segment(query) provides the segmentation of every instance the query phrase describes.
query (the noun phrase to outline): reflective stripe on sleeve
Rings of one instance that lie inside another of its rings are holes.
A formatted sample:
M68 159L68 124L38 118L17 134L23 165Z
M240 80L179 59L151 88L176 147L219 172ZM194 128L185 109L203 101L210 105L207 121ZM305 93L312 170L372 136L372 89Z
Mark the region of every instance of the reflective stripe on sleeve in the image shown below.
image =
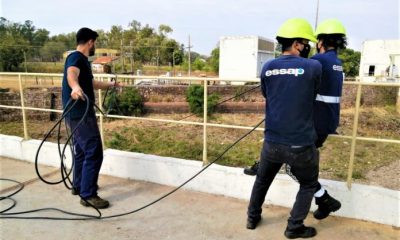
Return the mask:
M316 100L319 101L327 103L340 103L340 97L332 96L328 96L317 94Z

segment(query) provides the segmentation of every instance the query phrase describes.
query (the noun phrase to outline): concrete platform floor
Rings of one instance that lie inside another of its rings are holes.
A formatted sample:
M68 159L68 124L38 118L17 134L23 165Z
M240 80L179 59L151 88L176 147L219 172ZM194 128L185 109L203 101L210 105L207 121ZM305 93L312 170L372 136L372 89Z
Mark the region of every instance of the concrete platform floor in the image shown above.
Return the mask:
M247 201L220 196L184 190L179 191L156 204L135 214L108 220L70 221L31 220L0 219L0 238L4 240L13 239L19 240L30 239L52 240L57 239L93 239L97 240L106 239L138 239L142 240L169 239L177 240L218 239L285 239L283 232L286 226L286 221L290 210L286 208L268 205L263 208L263 219L256 231L245 229ZM0 158L0 178L9 178L26 183L25 189L13 198L19 202L12 212L48 207L57 207L65 210L89 214L95 214L94 210L80 206L78 197L71 195L63 185L47 185L37 179L33 164L5 158ZM112 205L109 209L102 211L104 216L132 210L145 205L174 188L151 183L105 176L101 176L99 183L100 187L99 195L109 200ZM335 217L329 217L322 221L316 221L310 213L305 224L313 226L317 229L318 234L314 239L344 240L355 239L371 240L400 239L400 231L389 226L345 218ZM43 174L50 173L49 179L56 179L59 175L55 168L41 166ZM0 180L0 196L6 196L5 189L10 188L13 184ZM40 212L29 216L43 216L66 217L58 213L48 212ZM10 202L1 200L0 205L1 210L9 206Z

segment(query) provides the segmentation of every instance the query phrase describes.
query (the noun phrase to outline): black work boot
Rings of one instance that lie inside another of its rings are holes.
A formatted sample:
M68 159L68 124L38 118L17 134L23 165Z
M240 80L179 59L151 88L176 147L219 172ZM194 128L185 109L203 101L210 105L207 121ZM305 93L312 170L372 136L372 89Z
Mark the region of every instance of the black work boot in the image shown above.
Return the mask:
M261 221L261 217L258 218L254 219L252 219L248 218L247 221L246 228L252 230L254 230L257 226L260 221Z
M259 161L255 161L255 163L250 167L245 168L244 170L244 174L254 176L256 175L259 167Z
M80 201L81 205L86 206L93 206L98 209L108 208L107 207L109 206L109 202L108 201L103 199L98 196L94 196L87 199L81 199Z
M284 233L285 236L290 239L301 238L310 238L316 235L317 233L316 229L312 227L307 227L303 225L301 227L293 229L286 228L285 232Z
M73 195L79 195L80 193L80 189L73 187L72 186L71 193Z
M318 209L313 213L314 218L321 220L327 217L332 212L334 212L340 209L341 205L341 203L337 200L332 197L325 191L325 192L321 197L317 198L315 198L316 204L318 205Z

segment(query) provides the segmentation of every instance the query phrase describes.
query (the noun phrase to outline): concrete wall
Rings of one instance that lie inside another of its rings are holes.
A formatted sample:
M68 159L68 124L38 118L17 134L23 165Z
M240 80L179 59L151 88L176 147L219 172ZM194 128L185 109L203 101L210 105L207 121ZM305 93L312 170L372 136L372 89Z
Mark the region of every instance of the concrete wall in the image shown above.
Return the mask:
M104 153L104 159L101 174L152 182L172 186L178 186L202 169L202 162L128 152L107 149ZM342 208L333 214L334 215L370 221L400 227L399 205L400 199L400 192L380 187L357 184L352 184L352 189L348 190L344 182L320 179L320 181L329 192L342 202ZM254 178L243 174L243 169L223 166L215 164L185 186L186 189L221 195L248 200L254 180ZM8 157L25 161L34 162L35 157L40 141L36 140L23 141L22 138L12 136L0 135L0 156ZM272 185L266 199L266 203L291 208L298 189L298 184L286 175L279 174ZM39 158L41 164L59 167L57 147L55 143L46 143ZM312 210L317 209L314 204Z

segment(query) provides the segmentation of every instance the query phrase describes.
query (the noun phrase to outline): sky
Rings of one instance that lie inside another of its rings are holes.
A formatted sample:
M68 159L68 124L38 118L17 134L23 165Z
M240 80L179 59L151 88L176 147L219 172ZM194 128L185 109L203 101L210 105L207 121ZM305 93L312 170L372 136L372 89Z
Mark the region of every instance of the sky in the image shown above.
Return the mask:
M93 0L0 0L0 15L11 21L22 23L26 20L31 20L36 28L45 28L50 31L50 35L73 32L84 26L94 29L102 29L108 32L112 25L119 25L126 29L132 20L137 20L143 25L148 24L156 30L160 24L169 25L174 31L168 36L175 39L179 42L188 45L188 36L190 36L194 51L207 55L217 46L220 36L240 36L255 35L270 39L274 39L279 26L287 19L295 17L306 18L314 28L316 20L317 0L219 0ZM400 25L400 20L399 16L400 8L399 0L319 0L319 7L318 22L331 18L337 18L346 26L349 48L360 51L364 40L379 39L399 39Z

